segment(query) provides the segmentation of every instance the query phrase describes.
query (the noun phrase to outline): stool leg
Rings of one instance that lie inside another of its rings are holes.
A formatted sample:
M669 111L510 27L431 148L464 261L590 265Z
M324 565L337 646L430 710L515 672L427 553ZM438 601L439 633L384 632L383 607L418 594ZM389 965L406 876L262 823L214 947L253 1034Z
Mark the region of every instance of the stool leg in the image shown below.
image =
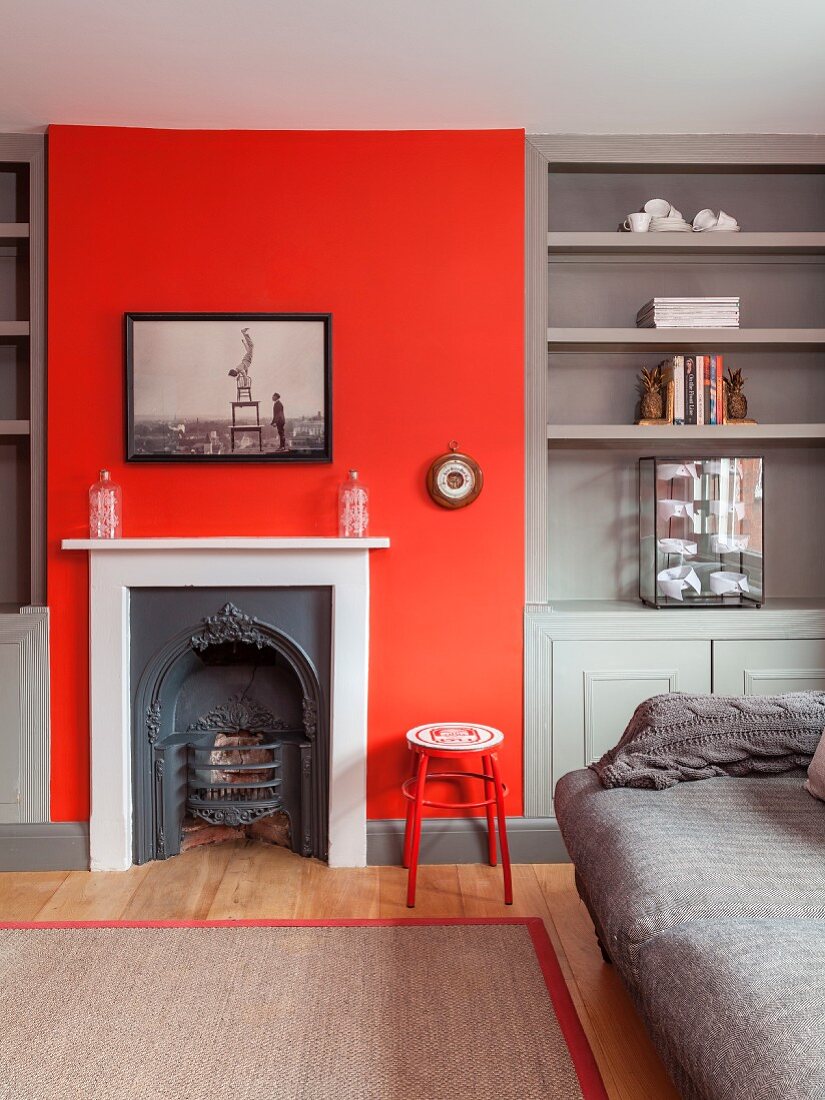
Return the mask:
M488 857L490 866L496 866L497 862L497 854L495 832L494 813L492 804L486 805L486 812L488 836ZM492 773L489 756L486 753L482 758L482 765L484 774L492 777ZM485 790L485 798L489 797L489 792L490 784L485 782L484 786Z
M407 799L407 804L406 819L402 860L402 866L409 869L413 831L412 827L414 811L414 803L412 799ZM419 755L415 751L411 751L412 761L411 775L416 776L419 762Z
M412 839L409 860L407 902L407 907L414 907L421 833L422 813L422 805L424 798L428 761L427 753L420 753L416 775L415 796L411 826Z
M505 904L513 904L512 878L509 851L506 829L506 821L504 807L504 797L500 772L496 753L490 753L490 759L496 794L496 802L504 881L504 896Z

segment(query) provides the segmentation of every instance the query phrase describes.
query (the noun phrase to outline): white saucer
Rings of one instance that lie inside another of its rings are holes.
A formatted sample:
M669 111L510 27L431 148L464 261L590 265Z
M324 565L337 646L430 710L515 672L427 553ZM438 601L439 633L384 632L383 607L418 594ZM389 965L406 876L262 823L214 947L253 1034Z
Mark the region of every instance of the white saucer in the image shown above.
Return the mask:
M718 226L711 227L704 231L709 232L741 232L741 227L737 225L733 227L723 226L722 227Z

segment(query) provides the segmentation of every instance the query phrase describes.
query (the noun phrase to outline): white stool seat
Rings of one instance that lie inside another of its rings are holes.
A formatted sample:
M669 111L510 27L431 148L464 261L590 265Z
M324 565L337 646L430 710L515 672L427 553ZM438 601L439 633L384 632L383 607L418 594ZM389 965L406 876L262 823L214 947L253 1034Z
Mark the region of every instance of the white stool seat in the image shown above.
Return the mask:
M504 736L502 732L492 727L467 723L441 723L422 725L409 730L406 735L407 742L420 748L461 752L488 751L503 742Z

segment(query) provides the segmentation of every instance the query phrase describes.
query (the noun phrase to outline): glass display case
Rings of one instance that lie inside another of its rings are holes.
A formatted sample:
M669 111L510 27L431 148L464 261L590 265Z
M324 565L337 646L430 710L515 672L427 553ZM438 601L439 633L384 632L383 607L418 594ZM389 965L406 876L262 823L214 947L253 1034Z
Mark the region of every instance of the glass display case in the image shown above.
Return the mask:
M763 457L661 458L639 459L640 519L640 599L647 605L658 608L761 606L764 600L763 557Z

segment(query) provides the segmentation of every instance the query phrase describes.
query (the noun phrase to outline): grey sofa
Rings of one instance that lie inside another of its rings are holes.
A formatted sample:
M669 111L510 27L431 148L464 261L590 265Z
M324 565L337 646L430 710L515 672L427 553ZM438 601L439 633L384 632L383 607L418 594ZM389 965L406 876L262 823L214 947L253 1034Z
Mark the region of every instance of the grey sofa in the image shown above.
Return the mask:
M593 769L566 774L556 786L556 814L577 875L579 891L590 912L604 952L619 970L681 1095L688 1100L825 1100L825 806L803 790L804 772L739 777L723 776L678 784L663 790L603 787Z

